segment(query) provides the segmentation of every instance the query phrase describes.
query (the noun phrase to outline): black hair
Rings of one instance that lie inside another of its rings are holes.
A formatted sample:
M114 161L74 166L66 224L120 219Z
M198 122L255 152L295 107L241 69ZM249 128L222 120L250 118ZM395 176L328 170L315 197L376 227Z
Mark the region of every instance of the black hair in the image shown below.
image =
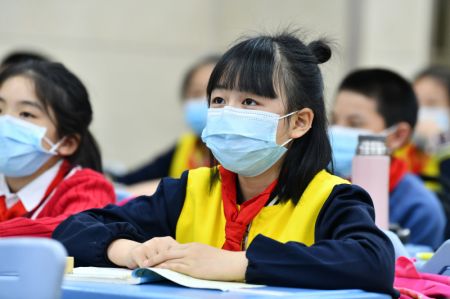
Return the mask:
M4 57L0 65L2 69L11 65L18 64L32 60L35 61L45 61L49 62L50 60L49 58L42 54L37 52L27 51L15 51L8 54L8 55Z
M55 119L52 120L55 124L59 138L70 136L79 139L79 145L74 154L67 158L72 165L78 165L96 170L102 172L101 154L98 145L89 130L89 126L93 118L93 114L88 93L84 85L76 76L60 63L56 63L41 61L29 61L24 63L13 65L7 68L0 73L0 86L9 78L17 76L23 76L30 79L33 83L37 97L42 103L51 119L52 119L50 111L54 112Z
M447 95L449 102L448 104L450 105L450 68L444 66L440 66L436 65L437 66L432 66L423 70L416 76L414 81L416 82L423 78L428 77L435 79L441 83L444 87L446 89Z
M372 99L377 102L377 110L384 120L386 129L400 122L405 122L409 124L413 130L417 120L418 106L418 102L411 84L404 78L398 74L392 71L384 69L372 68L374 69L365 69L357 70L351 73L344 78L338 89L340 91L346 90L356 92Z
M292 141L282 164L277 186L278 196L281 201L291 200L296 204L309 183L317 173L328 166L331 161L331 148L327 133L327 122L323 94L323 80L318 64L328 61L331 56L331 50L324 40L315 41L307 45L295 36L295 33L284 32L276 35L263 35L243 40L228 50L218 62L212 73L207 89L208 100L210 101L212 91L216 88L222 88L247 92L272 99L281 98L284 102L287 114L305 108L310 108L315 115L310 130L303 136ZM213 173L211 177L216 178L217 174Z
M183 78L181 87L180 92L180 97L182 101L186 98L188 89L191 83L191 81L196 72L201 68L208 65L214 65L219 61L220 57L220 55L209 55L199 60L193 65L188 69Z

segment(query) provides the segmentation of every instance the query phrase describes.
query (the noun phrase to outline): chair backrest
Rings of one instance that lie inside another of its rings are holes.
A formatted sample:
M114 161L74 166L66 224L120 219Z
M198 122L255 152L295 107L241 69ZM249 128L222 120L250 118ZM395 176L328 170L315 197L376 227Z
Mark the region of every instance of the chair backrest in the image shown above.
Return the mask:
M24 298L43 299L58 299L61 295L61 287L66 261L66 251L60 243L54 240L41 238L17 238L8 238L0 239L0 298L5 299L20 299Z
M391 242L394 248L395 254L395 259L397 260L398 257L403 256L410 257L406 248L400 240L398 236L394 233L390 231L386 230L383 230L383 232L387 235Z
M421 273L422 272L437 274L448 276L450 276L450 239L442 244L437 250L431 258L431 259L426 262L420 269Z

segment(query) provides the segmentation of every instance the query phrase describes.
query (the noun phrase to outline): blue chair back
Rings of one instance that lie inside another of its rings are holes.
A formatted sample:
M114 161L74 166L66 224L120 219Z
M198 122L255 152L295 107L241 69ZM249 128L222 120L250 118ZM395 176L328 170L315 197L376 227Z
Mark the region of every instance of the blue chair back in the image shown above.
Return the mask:
M61 295L61 287L66 261L66 251L60 243L54 240L41 238L17 238L8 238L0 239L0 298L5 299L23 299L27 298L40 299L58 299Z
M398 236L394 233L390 231L386 230L383 230L383 232L387 235L391 242L394 248L395 253L395 257L396 261L400 256L410 257L406 248L400 240Z
M450 276L450 239L442 244L437 250L431 258L431 259L424 263L424 265L420 269L421 272L444 275L446 276Z

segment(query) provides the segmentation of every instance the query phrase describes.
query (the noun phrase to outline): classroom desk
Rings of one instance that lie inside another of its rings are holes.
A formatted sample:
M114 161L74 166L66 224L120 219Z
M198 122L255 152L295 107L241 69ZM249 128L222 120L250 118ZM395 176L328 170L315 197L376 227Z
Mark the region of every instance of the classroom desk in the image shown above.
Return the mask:
M266 287L258 289L244 289L226 292L210 290L185 288L168 282L139 285L131 285L89 282L65 281L62 287L62 299L133 299L137 298L182 299L202 298L209 299L246 299L285 298L330 299L390 299L391 297L384 294L370 293L359 290L317 290L290 288L270 287Z

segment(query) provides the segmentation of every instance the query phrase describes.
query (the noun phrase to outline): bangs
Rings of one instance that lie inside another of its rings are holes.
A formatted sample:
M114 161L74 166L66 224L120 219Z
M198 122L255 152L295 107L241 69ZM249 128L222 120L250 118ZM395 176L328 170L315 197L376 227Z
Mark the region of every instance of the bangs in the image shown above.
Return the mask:
M276 54L275 46L269 38L260 38L247 40L238 44L233 47L220 59L211 75L207 90L208 97L210 98L212 91L216 89L237 90L242 92L246 92L273 99L279 96L276 91L274 85L274 73L276 69Z

